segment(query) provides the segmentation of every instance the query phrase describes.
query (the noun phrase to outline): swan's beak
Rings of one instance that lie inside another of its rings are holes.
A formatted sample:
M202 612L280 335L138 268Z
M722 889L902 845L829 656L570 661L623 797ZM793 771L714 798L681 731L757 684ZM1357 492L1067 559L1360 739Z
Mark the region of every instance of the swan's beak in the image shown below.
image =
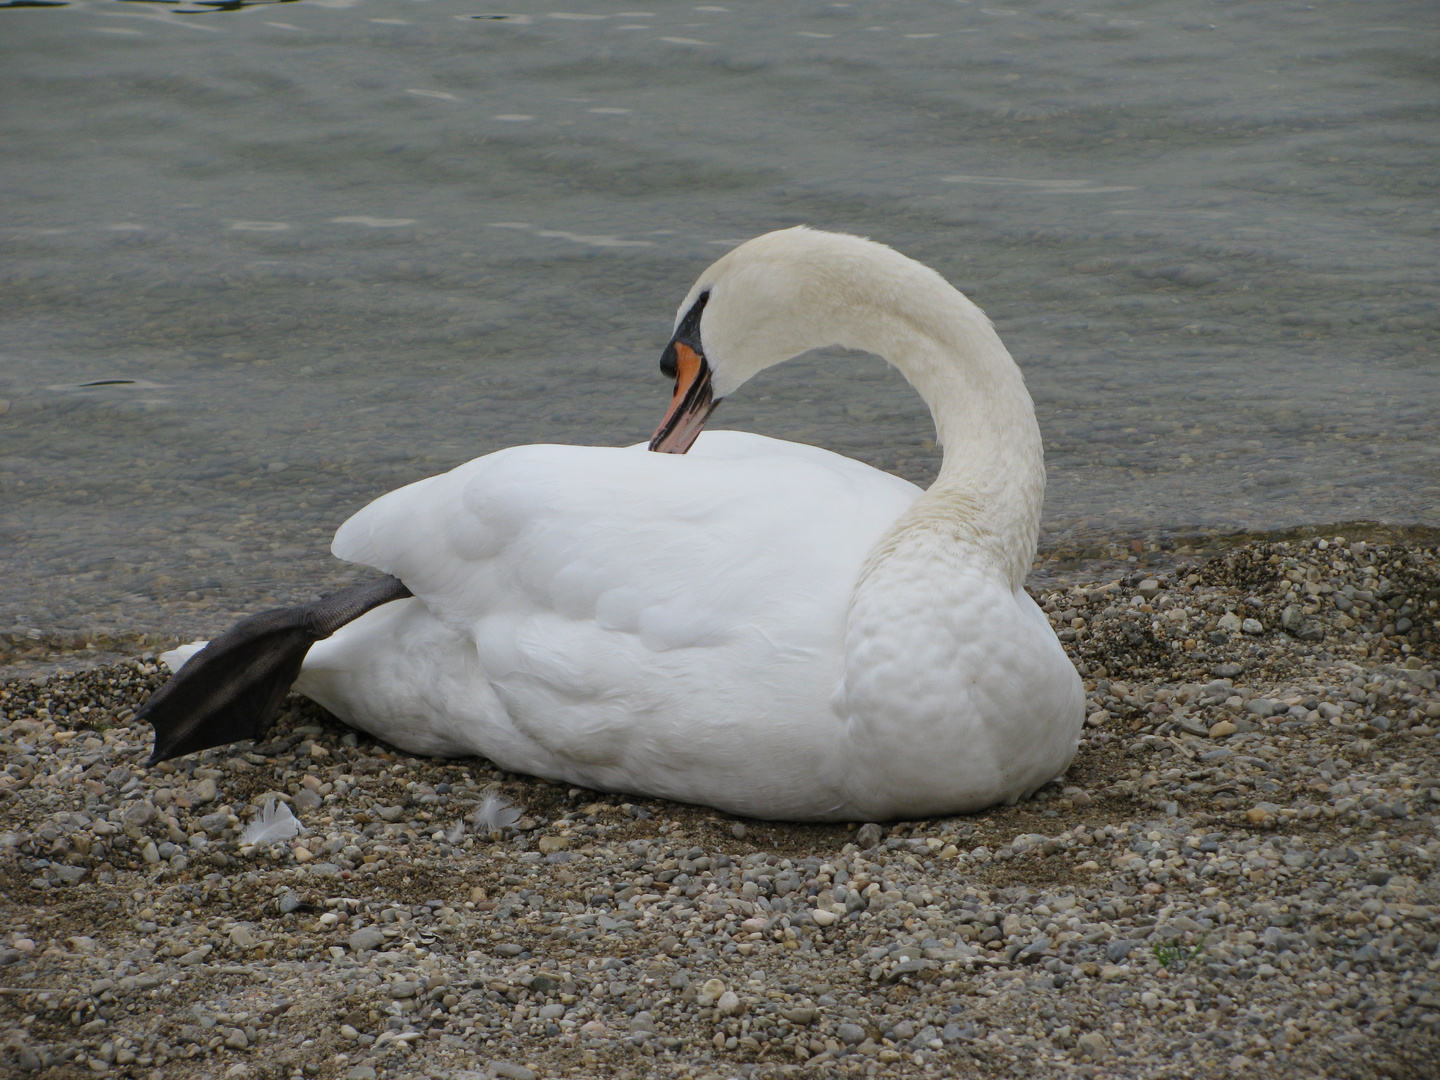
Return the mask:
M672 341L662 358L661 371L675 376L675 390L669 407L648 448L657 452L683 454L691 447L719 402L712 394L710 367L702 354L684 342Z

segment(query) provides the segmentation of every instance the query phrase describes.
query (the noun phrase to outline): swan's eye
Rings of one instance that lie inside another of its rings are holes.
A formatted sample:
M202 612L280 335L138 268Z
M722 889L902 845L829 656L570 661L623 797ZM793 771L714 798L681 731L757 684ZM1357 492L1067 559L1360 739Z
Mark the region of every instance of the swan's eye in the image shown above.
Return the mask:
M701 316L710 297L709 289L700 293L677 327L674 336L663 352L660 361L660 370L668 378L675 378L677 374L677 362L676 343L686 345L698 354L703 355L700 333Z

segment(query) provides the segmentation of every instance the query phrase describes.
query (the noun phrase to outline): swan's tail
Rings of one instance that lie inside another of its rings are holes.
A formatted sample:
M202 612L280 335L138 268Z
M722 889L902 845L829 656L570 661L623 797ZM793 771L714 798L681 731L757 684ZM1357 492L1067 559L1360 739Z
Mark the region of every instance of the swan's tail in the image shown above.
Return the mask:
M246 618L190 656L172 678L151 697L136 717L155 727L155 743L148 765L211 747L264 736L297 675L310 646L377 606L413 595L406 586L392 576L373 584L347 589L307 604L264 612Z

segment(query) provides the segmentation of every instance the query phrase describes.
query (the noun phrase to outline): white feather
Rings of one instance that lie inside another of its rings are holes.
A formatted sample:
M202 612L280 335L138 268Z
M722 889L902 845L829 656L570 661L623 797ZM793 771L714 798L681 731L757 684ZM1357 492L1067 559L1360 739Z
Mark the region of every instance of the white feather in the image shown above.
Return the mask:
M514 828L521 816L521 810L500 796L490 793L485 796L480 806L469 819L479 835L490 835Z
M285 803L270 799L265 804L258 815L243 832L239 840L242 845L265 845L289 840L307 831Z

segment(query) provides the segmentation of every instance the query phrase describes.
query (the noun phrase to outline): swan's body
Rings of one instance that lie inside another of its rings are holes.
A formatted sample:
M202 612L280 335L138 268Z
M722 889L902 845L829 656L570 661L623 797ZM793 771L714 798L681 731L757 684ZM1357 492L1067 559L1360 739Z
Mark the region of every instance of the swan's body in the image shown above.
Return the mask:
M728 431L702 434L687 456L632 449L534 445L501 451L381 497L340 527L333 552L398 577L414 597L383 604L310 647L295 688L355 725L413 753L485 756L508 769L599 788L675 798L763 818L881 819L966 811L1022 798L1063 771L1073 757L1084 712L1079 678L1022 582L1033 556L1044 480L1038 426L1019 372L983 314L932 271L868 240L791 229L746 243L707 271L681 308L676 401L655 444L689 444L712 407L709 387L726 394L759 369L816 346L840 344L885 355L928 400L947 453L930 491L818 448Z

